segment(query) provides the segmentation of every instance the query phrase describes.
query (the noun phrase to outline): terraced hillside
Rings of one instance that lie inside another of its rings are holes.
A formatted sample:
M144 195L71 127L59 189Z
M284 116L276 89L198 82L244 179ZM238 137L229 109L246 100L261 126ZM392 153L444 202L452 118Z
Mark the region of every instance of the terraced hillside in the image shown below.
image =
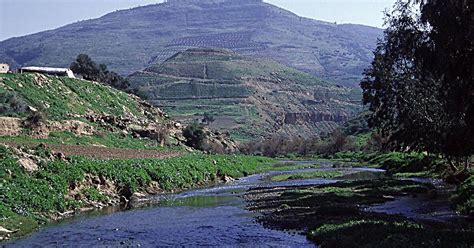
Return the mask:
M201 119L206 112L216 119L209 126L224 131L229 131L233 136L242 140L254 139L279 134L290 136L316 136L322 133L331 131L340 123L345 121L360 109L359 100L360 96L356 90L340 86L335 86L314 77L271 60L254 58L240 55L229 50L203 49L190 49L173 56L164 62L135 73L129 77L132 87L142 94L146 94L149 101L153 104L162 108L175 118L185 122L190 122Z
M170 0L166 3L113 12L97 19L78 22L53 30L7 40L0 43L0 61L9 63L14 66L25 65L68 66L79 53L86 53L99 62L106 64L111 69L125 75L161 62L178 52L191 48L206 47L230 49L241 54L273 59L288 66L304 71L323 79L346 85L357 86L363 70L369 65L372 58L372 51L376 44L376 40L383 32L379 29L358 25L339 25L300 17L290 12L259 0Z

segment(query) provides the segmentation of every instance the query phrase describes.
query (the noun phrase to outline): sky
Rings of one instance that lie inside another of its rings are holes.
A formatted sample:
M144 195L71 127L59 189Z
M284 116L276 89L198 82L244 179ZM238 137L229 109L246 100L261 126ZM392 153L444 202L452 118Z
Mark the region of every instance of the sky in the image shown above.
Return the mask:
M0 41L13 37L16 37L56 28L78 21L90 19L99 17L113 11L163 2L162 0L0 0ZM264 0L264 1L284 8L302 16L325 21L341 23L350 23L361 24L378 27L382 27L383 23L383 11L392 6L395 0Z

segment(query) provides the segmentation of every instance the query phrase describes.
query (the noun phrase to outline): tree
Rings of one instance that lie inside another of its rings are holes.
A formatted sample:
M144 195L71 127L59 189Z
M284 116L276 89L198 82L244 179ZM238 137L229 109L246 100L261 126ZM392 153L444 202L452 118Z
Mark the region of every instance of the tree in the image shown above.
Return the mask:
M203 115L203 117L202 122L208 124L209 124L215 121L215 120L214 116L210 113L209 112L205 112Z
M101 69L88 55L84 54L79 54L74 62L71 64L70 69L75 73L82 75L83 78L87 80L98 81L99 81L101 72Z
M387 137L393 149L421 151L443 154L450 160L459 160L463 157L467 168L469 156L474 153L473 92L474 73L473 52L473 21L471 17L474 8L472 1L458 1L454 0L440 1L399 1L395 5L394 13L388 14L386 22L388 26L385 32L384 39L380 41L374 53L375 57L370 68L365 71L365 78L361 81L364 97L364 103L368 105L372 113L369 124L380 130L383 136ZM418 5L421 11L415 10Z
M71 64L70 69L75 73L82 75L83 78L87 80L97 81L111 86L117 89L122 90L128 90L130 86L128 80L127 80L118 74L112 71L109 71L106 65L104 64L97 65L88 55L84 54L80 54L76 59L76 61Z

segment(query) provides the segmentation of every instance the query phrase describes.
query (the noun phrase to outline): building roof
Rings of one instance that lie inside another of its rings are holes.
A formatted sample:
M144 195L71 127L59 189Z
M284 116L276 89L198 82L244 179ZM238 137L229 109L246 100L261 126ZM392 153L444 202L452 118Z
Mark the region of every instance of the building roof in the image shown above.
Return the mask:
M63 73L67 75L69 77L74 78L74 75L72 71L68 68L61 68L45 67L30 66L26 67L23 67L19 70L30 71L40 72L58 74Z
M59 68L45 67L29 66L27 67L22 67L21 70L43 71L47 72L56 73L66 73L71 70L68 68Z

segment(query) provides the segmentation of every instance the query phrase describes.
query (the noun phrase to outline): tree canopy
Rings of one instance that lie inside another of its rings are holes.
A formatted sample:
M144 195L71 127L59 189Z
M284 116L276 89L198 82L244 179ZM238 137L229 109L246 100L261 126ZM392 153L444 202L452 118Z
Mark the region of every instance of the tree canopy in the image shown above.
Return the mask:
M398 0L392 13L387 14L386 23L387 27L383 40L380 40L374 53L375 57L370 68L365 71L365 77L361 83L364 94L364 103L369 105L371 112L370 125L379 129L388 139L393 149L423 151L441 154L456 160L463 158L467 167L469 158L474 152L474 1L454 0L428 0L406 1Z
M129 87L129 82L124 78L118 74L112 71L109 71L105 64L98 64L94 61L86 54L79 54L76 59L71 65L70 68L73 72L81 75L84 79L93 81L97 81L111 86L118 89L123 90L127 90Z

